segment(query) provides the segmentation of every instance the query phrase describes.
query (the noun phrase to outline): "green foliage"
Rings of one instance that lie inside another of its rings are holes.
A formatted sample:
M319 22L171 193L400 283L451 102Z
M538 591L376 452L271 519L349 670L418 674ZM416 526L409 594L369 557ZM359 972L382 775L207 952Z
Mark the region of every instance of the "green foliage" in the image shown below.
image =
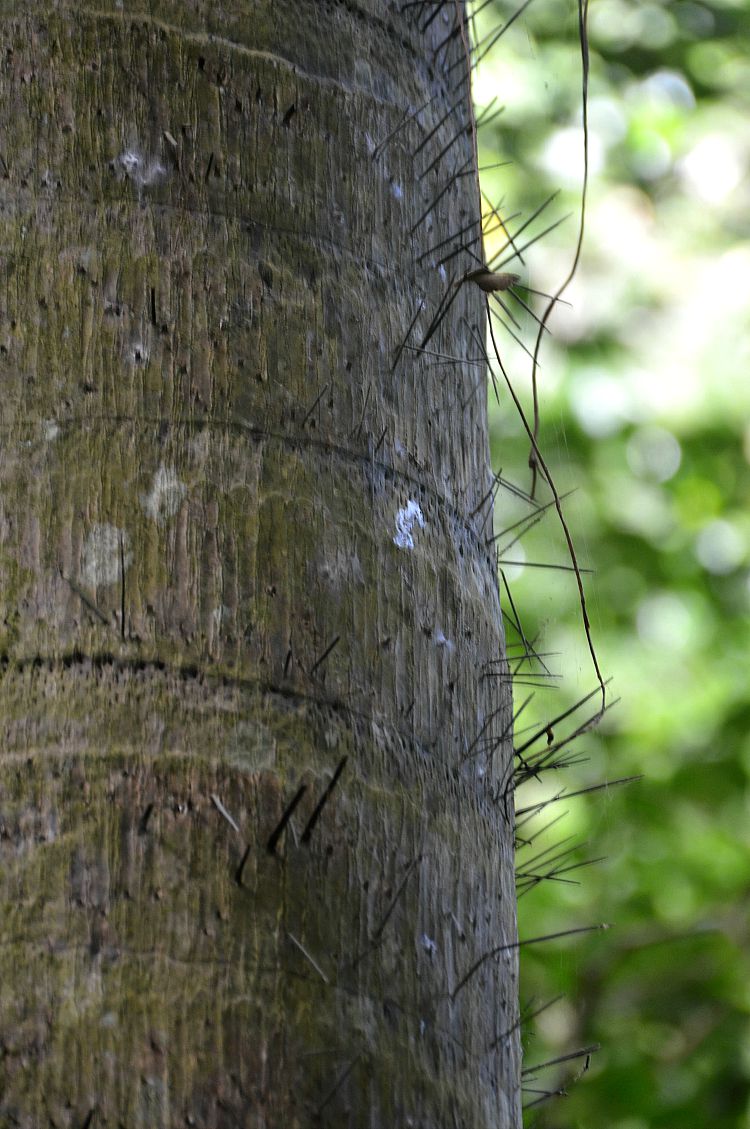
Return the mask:
M521 938L603 920L613 930L523 950L523 997L533 1010L562 991L566 995L531 1022L525 1036L528 1066L599 1041L588 1072L571 1085L586 1058L554 1066L528 1079L536 1091L570 1087L567 1100L553 1099L529 1110L529 1125L614 1129L736 1129L750 1125L750 921L750 698L746 665L750 644L750 456L747 283L750 272L750 188L745 176L750 150L750 6L743 2L594 0L590 14L590 189L583 261L541 353L541 444L560 491L576 490L565 504L582 566L596 569L587 579L594 643L619 705L574 746L584 763L523 786L518 807L567 789L642 772L642 781L554 805L518 830L527 837L567 810L567 817L519 854L519 863L567 836L579 846L571 862L607 855L606 861L537 885L520 902ZM485 173L483 188L506 214L523 211L511 231L553 190L560 189L547 223L570 211L574 216L529 251L523 275L535 288L553 293L567 273L574 252L581 173L581 86L576 5L570 0L537 0L504 36L478 72L475 95L480 106L496 96L507 109L480 137L480 166L511 159L511 166ZM517 728L558 713L595 686L572 574L514 565L505 569L524 627L557 679L540 678L540 663L520 666L515 707L531 692L521 681L540 683ZM493 468L528 490L528 440L506 397L492 406ZM568 563L562 535L551 510L503 559ZM505 365L530 412L530 359L505 336ZM496 532L531 511L503 489L497 497ZM477 17L479 37L514 10L499 0ZM526 317L522 339L532 349L537 326ZM501 555L515 532L499 540Z

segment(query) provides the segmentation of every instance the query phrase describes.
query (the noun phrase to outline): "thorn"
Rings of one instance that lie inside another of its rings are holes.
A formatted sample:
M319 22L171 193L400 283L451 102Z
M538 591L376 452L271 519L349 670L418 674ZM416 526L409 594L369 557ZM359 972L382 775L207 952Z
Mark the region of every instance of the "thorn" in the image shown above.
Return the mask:
M146 834L148 829L148 825L155 806L153 802L152 802L147 805L139 822L138 834L142 836Z
M330 983L329 979L308 951L294 935L287 930L287 936L308 961L326 984Z
M528 241L519 249L514 249L513 253L500 262L497 266L503 266L510 262L515 258L521 256L521 254L534 244L559 226L568 219L573 213L568 213L559 219Z
M504 161L502 162L494 163L494 164L478 166L477 170L480 174L489 171L512 164L512 161Z
M243 877L244 869L251 851L251 846L249 843L244 852L241 860L235 874L235 882L241 889L243 886Z
M483 375L480 375L467 395L460 404L461 411L464 412L471 401L476 395L480 387L484 383L484 379Z
M522 1010L517 1021L509 1028L497 1035L493 1041L488 1046L485 1053L490 1053L504 1039L510 1036L516 1030L525 1023L529 1023L550 1007L564 998L563 994L559 994L539 1007L536 1011L526 1014Z
M413 152L412 159L416 158L419 153L438 131L443 124L450 116L460 104L464 102L464 97L462 94L448 109L432 129L423 139Z
M530 813L537 814L549 805L560 801L621 785L638 781L644 778L643 773L610 781L606 781L570 792L561 791L548 799L516 810L516 818Z
M507 232L508 237L505 243L493 257L489 265L488 269L494 269L493 264L508 246L512 246L515 252L515 256L523 263L523 247L520 251L516 248L515 241L530 225L549 205L559 194L559 190L557 190L544 200L538 207L518 229L514 234ZM503 228L521 213L517 212L507 217L503 224Z
M517 287L512 287L510 291L513 297L531 317L539 326L541 331L543 332L552 333L549 329L520 295L517 291Z
M463 26L461 22L455 16L450 33L435 49L432 56L433 64L437 63L441 52L449 47L451 40L461 31Z
M392 900L371 939L375 944L379 940L404 890L408 880L416 867L423 860L421 854L411 861L402 879Z
M210 794L210 799L216 808L237 833L241 832L239 826L224 806L218 796L214 794Z
M495 542L520 526L525 526L521 533L502 550L506 551L541 520L544 516L555 505L554 498L531 513L524 516L488 539L487 544ZM576 491L572 489L561 495L561 499L565 500Z
M470 513L468 517L474 517L492 497L493 500L499 487L499 474L493 476L492 484L480 501Z
M536 1093L542 1095L533 1101L526 1103L522 1106L522 1111L533 1108L554 1097L567 1097L569 1092L563 1087L551 1091L543 1090L539 1090L524 1086L520 1087L524 1093Z
M597 1043L579 1049L557 1057L534 1066L527 1067L522 1070L522 1076L528 1075L545 1068L590 1055L601 1049L601 1045Z
M503 703L490 713L477 734L461 758L461 764L470 757L473 751L477 746L490 725L497 715L505 709L505 703ZM504 730L500 740L506 735Z
M522 328L520 324L512 313L507 304L500 298L498 293L492 293L490 296L504 312L510 321L519 332L521 332ZM498 316L496 312L496 316L500 320Z
M451 994L451 1000L455 1000L458 993L486 961L503 952L522 948L528 945L554 940L573 935L605 930L610 928L609 924L604 923L596 925L576 928L504 944L489 950L474 963L469 970L462 978Z
M314 1116L319 1117L323 1110L329 1103L343 1084L361 1057L361 1054L358 1054L340 1076L319 1106Z
M600 692L598 686L563 712L557 715L535 732L533 736L515 750L517 755L521 754L531 747L540 737L545 736L548 728L552 726L556 726L570 716L577 710L584 705Z
M330 385L327 382L323 387L303 418L300 424L300 429L304 428L305 425L324 395Z
M460 289L461 279L454 286L454 278L451 278L431 323L421 343L421 348L425 348L427 344L436 331L456 297Z
M309 842L313 830L341 775L348 760L348 756L344 756L337 766L332 778L323 793L304 829L301 839L303 843Z
M476 218L469 221L465 226L458 231L448 236L433 246L416 259L417 263L421 263L422 260L454 239L459 237L465 233L478 222ZM476 242L479 238L478 234L472 242Z
M461 125L458 130L438 154L432 162L417 178L420 181L432 171L453 146L462 136L470 134L471 130L470 124L466 125Z
M411 861L396 891L377 928L369 939L369 944L363 951L356 956L351 965L352 969L356 967L365 956L375 949L380 942L384 930L406 886L408 880L416 867L422 860L421 853Z
M532 294L546 298L553 302L565 305L572 309L572 304L566 300L559 297L555 297L544 292L533 288L523 282L519 282L518 287Z
M452 174L445 185L439 193L426 208L412 227L410 233L412 236L415 232L452 186L459 177L465 175L465 167L468 161ZM474 171L471 169L466 171Z
M406 124L424 110L433 100L435 96L431 96L419 107L415 110L406 114L398 125L375 147L372 157L373 161L378 160L388 145Z
M506 107L503 105L498 108L493 114L488 117L484 116L484 111L480 118L476 120L476 128L477 130L492 123L494 121L503 113ZM493 99L494 102L497 99Z
M396 354L391 371L395 371L406 344L411 333L424 306L424 298L418 304L417 309L402 342L398 348Z
M311 678L315 672L328 657L334 649L340 640L340 636L337 635L322 654L315 662L308 673Z
M61 577L70 587L89 611L93 613L105 626L110 627L110 621L89 596L71 579L64 574L60 567L59 572Z
M428 29L430 25L450 0L442 0L436 9L428 19L426 23L419 29L422 34Z
M496 310L490 308L488 302L488 315L494 318L503 328L516 342L530 358L534 356L521 339L499 315ZM495 294L490 296L497 299ZM504 305L503 309L508 309Z
M457 256L462 253L467 253L476 263L481 263L481 258L472 249L473 245L481 240L481 236L479 234L472 239L460 245L444 255L435 265L438 268L444 265Z
M458 364L470 366L478 366L485 367L485 361L481 358L467 358L455 356L437 351L422 348L418 346L405 345L405 349L426 356L438 358L435 364ZM435 367L433 364L426 367Z
M361 431L370 396L372 389L372 385L368 383L368 387L359 423L351 434L351 438L358 438Z
M526 0L521 6L497 32L489 32L480 42L475 45L475 57L471 64L471 70L474 70L486 55L529 5L533 0ZM457 64L458 60L448 68L447 73L450 74ZM483 46L485 48L480 51Z
M494 206L486 193L480 189L482 198L487 204L491 210L491 215L497 219L499 226L505 233L507 237L506 246L508 241L515 248L515 244L507 229L507 225L514 216L510 216L504 221L500 215L498 209ZM525 265L525 261L521 255L519 255L520 262ZM502 200L499 206L502 204ZM492 229L493 231L498 229Z
M275 854L277 844L293 813L306 792L307 788L307 784L302 784L298 789L294 796L284 811L274 830L267 841L267 851L271 854Z
M494 96L488 105L483 108L478 116L475 120L475 124L477 129L487 121L486 115L489 114L492 108L497 101L497 96ZM500 106L500 110L495 112L501 112L505 108Z

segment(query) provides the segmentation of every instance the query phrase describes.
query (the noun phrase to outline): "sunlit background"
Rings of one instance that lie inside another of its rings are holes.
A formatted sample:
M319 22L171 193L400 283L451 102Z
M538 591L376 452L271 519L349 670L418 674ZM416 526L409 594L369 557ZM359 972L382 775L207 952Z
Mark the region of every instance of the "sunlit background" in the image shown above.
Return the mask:
M522 787L517 807L605 780L643 774L643 780L549 806L519 828L519 837L535 840L519 853L519 869L533 876L521 886L521 938L607 921L613 929L522 949L522 1003L533 1013L561 994L523 1029L527 1068L599 1043L584 1074L585 1054L526 1075L527 1124L559 1129L736 1129L750 1125L750 475L750 5L744 0L637 2L633 0L590 0L590 180L584 249L578 273L553 317L540 355L541 447L562 494L581 565L594 570L586 579L594 643L616 704L596 732L582 735L573 746L580 763ZM514 231L556 189L560 194L524 234L527 239L570 211L571 217L524 253L526 266L507 265L538 290L554 292L569 270L576 243L582 171L581 75L576 0L534 0L476 68L476 106L505 110L479 130L480 165L512 162L482 175L483 189ZM572 573L533 567L533 563L570 563L553 509L516 545L514 530L497 541L525 637L544 658L519 664L515 696L519 731L559 713L596 686ZM506 392L491 400L493 469L528 491L528 439ZM529 411L531 359L499 328L504 364ZM532 512L529 504L502 485L496 504L496 533ZM515 12L513 4L492 0L476 16L475 41L481 41ZM520 307L512 308L531 350L538 327ZM503 244L498 230L488 240L488 256ZM508 642L520 654L518 633L508 624ZM569 1096L545 1100L544 1093L562 1088ZM537 504L551 497L540 485Z

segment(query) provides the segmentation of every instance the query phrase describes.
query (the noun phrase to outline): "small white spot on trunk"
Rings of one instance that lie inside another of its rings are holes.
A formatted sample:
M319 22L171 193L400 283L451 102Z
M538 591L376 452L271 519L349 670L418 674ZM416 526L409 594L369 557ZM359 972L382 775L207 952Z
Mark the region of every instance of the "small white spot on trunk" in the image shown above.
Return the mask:
M392 193L395 199L400 200L403 196L403 191L402 187L398 184L394 182L391 186Z
M148 187L162 179L168 171L157 158L146 158L135 146L122 151L110 167L115 167L125 178L130 180L140 188Z
M187 487L180 482L174 469L166 467L162 463L154 475L151 490L148 494L141 495L141 503L147 514L159 524L163 524L167 519L175 516L187 491Z
M120 583L122 576L122 563L126 571L132 561L132 553L128 550L129 538L127 532L109 524L102 523L93 525L83 547L81 567L81 578L88 585L95 588Z
M141 158L138 154L131 150L126 150L120 154L118 159L126 173L131 174L135 172L139 167L141 163Z
M46 441L54 441L60 433L60 428L58 424L55 420L49 419L43 421L44 437Z
M412 532L416 523L421 528L425 527L425 520L420 507L416 501L410 499L405 506L398 510L396 517L396 534L393 539L394 544L401 549L414 549L414 543Z
M454 649L454 643L444 635L443 630L437 629L434 634L435 644L440 647L445 647L448 652L452 652Z
M422 934L420 938L420 943L427 953L432 957L434 956L437 950L436 942L426 934Z

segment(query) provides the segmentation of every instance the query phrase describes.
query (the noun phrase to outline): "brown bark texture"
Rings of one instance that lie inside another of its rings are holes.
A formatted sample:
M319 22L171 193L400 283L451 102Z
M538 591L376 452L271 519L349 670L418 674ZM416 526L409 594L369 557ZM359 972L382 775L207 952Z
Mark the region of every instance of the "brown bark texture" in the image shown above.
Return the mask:
M480 216L475 176L449 177L474 160L464 35L450 35L461 6L365 0L137 0L94 6L0 3L0 712L0 1127L107 1127L516 1129L520 1123L512 819L502 798L510 770L510 697L505 680L491 677L504 645L491 531L484 372L471 364L436 364L435 352L474 358L484 331L481 292L464 284L425 353L398 346L419 344L452 280L444 240ZM377 144L424 102L383 150Z

